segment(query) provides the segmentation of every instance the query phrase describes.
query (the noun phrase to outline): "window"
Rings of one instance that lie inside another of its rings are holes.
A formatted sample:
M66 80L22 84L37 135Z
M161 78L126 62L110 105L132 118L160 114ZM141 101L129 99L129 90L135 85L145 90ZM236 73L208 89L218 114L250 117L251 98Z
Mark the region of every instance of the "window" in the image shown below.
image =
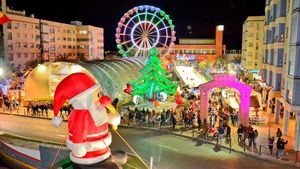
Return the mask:
M50 40L50 42L55 42L55 37L51 37Z
M282 75L280 73L276 73L276 80L275 87L275 91L279 91L281 88L281 83Z
M12 40L12 33L10 32L8 32L8 40Z
M63 41L66 41L66 37L63 37Z
M12 44L8 44L8 50L13 50L13 45Z
M38 44L36 44L36 48L38 48L39 50L40 46L39 44Z
M24 23L24 29L28 28L27 27L26 23Z
M70 45L68 45L68 49L72 49L72 46Z
M7 23L7 29L11 29L12 27L11 22Z
M292 8L292 12L293 11L298 8L300 8L300 0L293 0Z
M288 75L294 75L295 69L295 64L294 60L295 62L296 49L295 47L291 47L289 52L288 69Z
M272 71L269 71L269 81L268 85L271 85L272 86L273 75Z
M55 51L55 45L50 45L50 51Z
M23 47L26 48L28 47L28 44L27 43L23 43Z
M36 41L40 41L40 35L36 35Z
M280 5L279 10L279 17L283 17L286 16L286 0L280 0L279 7Z
M50 28L50 33L54 34L55 32L55 28Z
M26 53L24 53L24 58L28 58L28 54Z
M21 44L20 46L20 42L16 42L16 47L19 48L20 48Z
M16 23L14 28L17 29L19 28L19 23Z
M283 23L279 23L278 26L278 41L280 42L284 42L285 27L285 24Z
M300 34L298 33L299 29L298 24L299 17L299 13L297 11L297 13L292 15L291 22L291 26L290 43L292 44L296 44L300 43Z
M22 58L21 57L21 53L18 53L16 54L18 59Z
M35 55L33 52L31 55L31 59L34 59Z
M287 89L286 92L286 101L291 104L292 98L292 91L291 93L289 89Z
M64 50L66 47L66 45L63 45Z
M20 38L20 33L18 33L16 34L17 38Z
M67 38L67 41L72 41L72 38Z
M278 49L277 56L278 54L277 59L277 67L282 67L283 59L283 54L284 50L281 48L282 49Z
M259 33L256 33L256 40L259 40Z
M34 43L30 43L30 48L34 48Z
M272 12L273 10L273 19L272 22L273 20L274 22L277 17L277 5L275 3L273 6Z
M89 38L77 38L78 43L79 42L84 41L89 41Z
M274 49L271 49L270 56L270 65L271 65L275 64L273 63L274 59Z
M253 47L253 42L249 42L248 46L251 47Z
M89 32L86 30L81 30L80 29L79 34L87 34Z
M13 61L13 53L9 53L8 55L8 59L9 61Z
M27 34L25 32L24 37L25 38L27 38Z
M34 39L34 34L31 34L31 38Z

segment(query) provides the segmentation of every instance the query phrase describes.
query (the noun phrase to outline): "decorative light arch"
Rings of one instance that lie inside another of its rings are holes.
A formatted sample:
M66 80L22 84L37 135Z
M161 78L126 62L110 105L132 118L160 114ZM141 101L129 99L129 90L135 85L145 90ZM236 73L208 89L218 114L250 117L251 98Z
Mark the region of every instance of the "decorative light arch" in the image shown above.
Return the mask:
M233 88L239 91L240 95L240 108L239 112L238 117L239 122L244 124L247 125L249 124L249 120L250 102L250 97L252 89L251 87L245 84L240 82L236 80L236 75L230 74L217 74L215 75L214 76L214 80L200 85L199 87L200 91L200 104L201 118L204 119L204 118L208 119L208 106L209 94L210 90L211 90L217 87L226 87Z

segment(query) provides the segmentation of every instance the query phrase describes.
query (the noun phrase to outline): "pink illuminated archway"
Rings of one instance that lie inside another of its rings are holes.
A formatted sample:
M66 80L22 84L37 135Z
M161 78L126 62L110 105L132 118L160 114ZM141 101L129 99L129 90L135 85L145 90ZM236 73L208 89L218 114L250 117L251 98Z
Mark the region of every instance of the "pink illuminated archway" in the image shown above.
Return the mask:
M226 87L233 88L239 91L240 95L240 108L238 116L239 122L248 125L249 121L250 101L250 97L252 89L251 87L245 84L240 82L236 80L236 75L230 74L218 74L214 75L214 80L200 85L199 87L200 91L200 98L201 96L200 104L201 118L204 119L204 118L208 119L208 106L209 94L210 90L215 88L218 87Z

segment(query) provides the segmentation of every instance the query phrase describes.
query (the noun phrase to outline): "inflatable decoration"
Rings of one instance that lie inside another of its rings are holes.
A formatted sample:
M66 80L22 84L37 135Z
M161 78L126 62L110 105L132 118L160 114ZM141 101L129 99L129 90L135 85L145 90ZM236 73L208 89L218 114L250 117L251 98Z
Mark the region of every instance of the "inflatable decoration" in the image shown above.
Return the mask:
M126 87L124 90L125 93L130 94L131 94L133 89L131 84L128 84L127 82Z
M73 163L80 165L92 165L106 163L111 154L108 146L112 143L112 137L110 132L108 132L108 124L112 124L113 129L117 129L117 127L120 123L120 115L111 104L111 99L107 96L99 96L101 86L85 73L74 73L63 79L58 85L55 91L53 105L54 117L52 120L53 125L57 127L62 123L62 119L58 115L61 108L66 100L74 107L68 119L68 137L66 143L67 147L71 150L70 158ZM106 113L108 109L110 113ZM112 165L111 168L115 168Z
M143 98L138 95L136 95L133 97L133 101L135 105L137 105L143 102Z
M157 99L161 102L167 101L166 100L168 96L167 93L163 92L161 92L157 95Z
M183 103L181 95L177 95L176 98L175 102L177 102L175 103L179 105Z

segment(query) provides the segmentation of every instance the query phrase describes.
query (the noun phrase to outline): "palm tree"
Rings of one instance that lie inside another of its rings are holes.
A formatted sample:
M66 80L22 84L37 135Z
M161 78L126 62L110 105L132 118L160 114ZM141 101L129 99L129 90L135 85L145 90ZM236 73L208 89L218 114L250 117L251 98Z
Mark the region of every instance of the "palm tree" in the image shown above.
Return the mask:
M39 63L40 65L41 61L40 60L36 58L36 59L31 60L26 62L26 69L33 69L38 66Z
M69 56L65 55L59 55L55 60L55 62L69 62L70 60Z

